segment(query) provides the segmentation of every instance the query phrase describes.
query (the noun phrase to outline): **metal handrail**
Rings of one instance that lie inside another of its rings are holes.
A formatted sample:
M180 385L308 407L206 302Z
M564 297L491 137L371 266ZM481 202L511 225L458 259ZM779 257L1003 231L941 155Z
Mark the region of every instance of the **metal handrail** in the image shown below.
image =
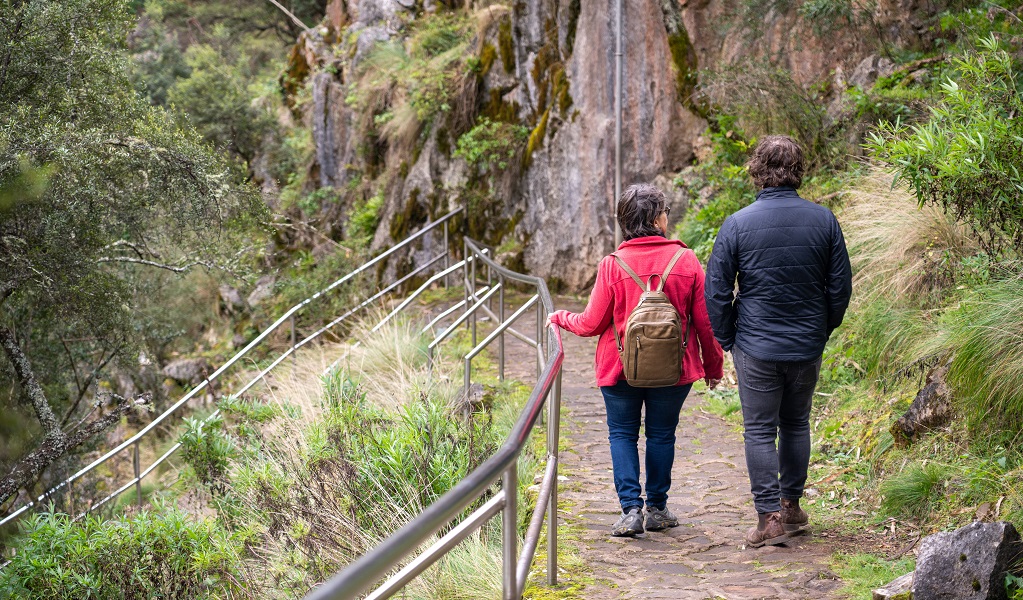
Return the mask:
M295 340L295 314L306 306L367 270L394 253L443 225L444 241L444 252L412 274L416 274L443 259L447 268L448 258L449 221L465 209L459 207L431 223L427 224L420 230L289 309L241 350L141 430L68 478L46 491L35 500L29 502L0 520L0 527L14 520L31 508L66 488L69 496L69 512L73 517L74 510L73 483L129 447L133 447L134 478L98 503L87 508L82 514L92 511L135 485L137 500L141 504L141 480L181 446L177 443L154 463L143 470L139 460L139 442L159 425L200 392L208 387L232 366L260 344L288 320L291 327L290 346L283 356L288 356L298 348L324 333L397 285L393 284L386 290L378 294L298 343ZM271 366L259 374L245 389L249 387L282 361L280 356Z
M548 531L547 580L551 586L557 583L557 483L562 365L564 353L560 330L553 326L548 329L548 351L528 400L515 425L503 444L493 455L412 520L308 595L306 600L347 600L356 598L401 564L403 560L486 492L500 479L503 486L484 505L458 524L374 591L368 598L387 599L500 511L502 515L503 579L503 599L510 600L521 598L545 517ZM547 463L536 507L525 536L521 556L517 551L518 542L516 497L518 486L517 460L546 404L547 412ZM475 261L480 259L488 268L488 280L496 273L503 282L492 286L485 297L478 296L474 290L466 290L466 311L457 322L461 323L495 291L502 290L504 278L537 286L537 293L532 302L538 298L537 323L539 331L554 307L547 285L542 279L508 270L486 256L478 243L465 238L466 260L472 257L472 286L475 287ZM486 340L503 339L503 333L521 313L520 309L512 318L498 322L497 335L489 335ZM471 355L466 355L466 370L471 374ZM543 341L539 335L535 346L542 349ZM504 355L503 346L500 355L502 376ZM505 314L502 292L500 314Z

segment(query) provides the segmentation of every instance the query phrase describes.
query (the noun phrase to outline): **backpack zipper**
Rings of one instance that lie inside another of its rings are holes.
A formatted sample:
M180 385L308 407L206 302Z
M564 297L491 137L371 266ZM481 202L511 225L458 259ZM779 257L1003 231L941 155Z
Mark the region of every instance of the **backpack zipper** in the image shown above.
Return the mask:
M638 363L639 365L638 357L641 346L641 341L637 336L636 341L636 347L634 355L633 372L633 378L634 380L638 378Z

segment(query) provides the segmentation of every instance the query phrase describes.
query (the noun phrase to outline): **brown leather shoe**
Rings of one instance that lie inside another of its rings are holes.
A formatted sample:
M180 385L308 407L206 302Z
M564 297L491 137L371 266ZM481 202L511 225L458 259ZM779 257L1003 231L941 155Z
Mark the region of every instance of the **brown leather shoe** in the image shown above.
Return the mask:
M781 517L784 529L788 532L796 532L796 534L802 534L808 532L808 515L799 505L799 499L791 499L781 498Z
M777 545L785 542L793 535L785 530L782 522L781 511L757 515L759 519L758 525L749 529L746 535L746 542L749 547L757 548L767 545Z

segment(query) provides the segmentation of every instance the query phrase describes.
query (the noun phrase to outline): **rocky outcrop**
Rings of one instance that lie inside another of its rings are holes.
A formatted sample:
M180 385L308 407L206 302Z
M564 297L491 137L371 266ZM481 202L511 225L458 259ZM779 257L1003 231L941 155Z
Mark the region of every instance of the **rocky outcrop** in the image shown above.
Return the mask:
M953 411L952 404L952 393L945 380L950 364L934 368L927 376L925 386L918 392L907 412L892 425L891 432L897 446L906 447L922 434L947 425L951 419Z
M390 145L380 137L366 136L368 116L347 100L367 57L379 42L405 43L406 22L439 9L434 3L392 0L333 0L323 26L303 36L292 55L286 81L309 87L309 101L294 105L310 129L315 149L309 177L318 185L350 190L371 179L385 200L373 246L383 248L458 205L471 211L464 217L471 234L496 244L513 240L520 251L504 254L531 272L580 291L591 283L597 261L613 249L615 0L535 0L473 9L478 28L469 47L476 59L478 80L466 79L460 98L472 106L452 107L421 134L412 149ZM868 79L889 68L861 32L866 25L843 25L823 35L787 3L765 1L761 11L753 0L639 0L628 2L624 18L623 184L655 181L664 187L694 159L694 144L707 125L693 96L700 67L766 62L791 70L794 80L806 86L827 80ZM498 121L525 125L531 131L516 160L499 179L453 156L455 143L477 114ZM920 0L884 0L873 14L871 27L892 37L912 38L923 25L899 22ZM403 257L390 263L383 275L391 277L407 271L420 257ZM673 195L673 219L680 218L687 198ZM355 197L345 202L363 201L370 193L364 184Z
M1007 596L1005 581L1008 570L1023 553L1019 534L1010 522L987 523L975 522L952 532L939 532L923 539L918 554L916 571L902 576L888 585L873 591L873 599L880 600L1005 600Z

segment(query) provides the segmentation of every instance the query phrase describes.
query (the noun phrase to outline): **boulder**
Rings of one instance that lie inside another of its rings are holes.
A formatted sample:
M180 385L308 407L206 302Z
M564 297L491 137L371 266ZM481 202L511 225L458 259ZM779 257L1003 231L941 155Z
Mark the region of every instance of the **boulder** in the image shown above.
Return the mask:
M873 590L872 600L912 600L913 597L911 589L914 578L914 573L910 572L898 578L887 585L881 588Z
M1004 584L1006 573L1011 563L1021 552L1020 537L1013 525L1007 522L989 523L976 522L952 532L942 532L923 538L919 549L917 567L912 586L912 597L917 600L1007 600L1007 595Z
M228 314L232 314L243 311L247 309L247 304L237 289L227 284L224 284L219 287L219 294L223 309Z
M932 369L927 377L925 386L919 391L907 412L895 422L891 428L891 432L898 447L906 447L919 436L933 429L945 426L952 417L952 393L945 380L950 363L943 366Z
M872 55L865 58L858 64L849 78L848 83L859 87L866 90L871 88L878 78L890 75L894 72L895 66L893 62L886 58Z
M186 384L196 384L205 379L207 373L212 371L207 360L203 358L186 358L176 360L169 363L163 368L162 372L164 376L179 383Z
M247 297L247 301L250 306L256 306L264 300L272 296L276 280L275 275L265 275L257 280L254 288Z

